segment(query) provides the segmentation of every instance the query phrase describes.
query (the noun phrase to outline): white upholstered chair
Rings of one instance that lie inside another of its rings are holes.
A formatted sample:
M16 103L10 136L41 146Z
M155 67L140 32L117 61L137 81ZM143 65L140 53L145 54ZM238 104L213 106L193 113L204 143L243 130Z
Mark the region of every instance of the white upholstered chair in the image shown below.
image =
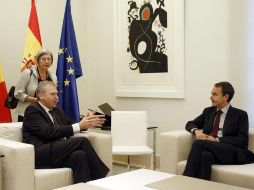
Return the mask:
M0 123L0 154L4 155L2 159L2 190L49 190L73 184L72 183L72 170L69 168L47 169L34 169L35 161L34 146L29 144L22 143L22 123ZM109 176L112 172L112 140L111 135L95 133L93 132L88 132L84 134L78 134L78 136L85 135L89 140L93 146L95 150L99 156L103 161L111 170Z
M153 168L152 163L153 165L153 150L147 146L147 111L111 111L111 128L112 142L113 146L112 151L113 155L128 155L128 171L130 168L130 155L146 155L151 157L151 168ZM148 163L148 156L147 161Z
M185 168L186 162L193 143L194 137L192 134L184 130L178 130L174 131L163 132L159 135L160 165L160 171L180 175L182 174ZM254 189L254 163L249 164L235 165L213 165L212 168L211 181L233 185L247 188ZM254 131L250 129L249 136L249 140L248 149L254 152Z

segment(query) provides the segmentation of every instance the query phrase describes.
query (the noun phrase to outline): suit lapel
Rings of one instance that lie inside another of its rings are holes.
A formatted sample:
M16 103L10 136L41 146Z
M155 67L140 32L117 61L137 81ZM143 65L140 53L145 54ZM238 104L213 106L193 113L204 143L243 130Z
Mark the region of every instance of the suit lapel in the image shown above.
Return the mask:
M230 129L231 122L234 114L234 112L231 106L230 106L226 115L223 127L223 136L227 130L231 130Z
M215 117L217 109L215 106L214 108L209 114L208 119L209 117L208 125L208 129L207 133L210 134L212 129Z
M46 113L45 109L38 103L36 103L36 105L40 110L44 117L47 121L52 123L52 125L54 125L53 121L51 119L48 114L49 113Z

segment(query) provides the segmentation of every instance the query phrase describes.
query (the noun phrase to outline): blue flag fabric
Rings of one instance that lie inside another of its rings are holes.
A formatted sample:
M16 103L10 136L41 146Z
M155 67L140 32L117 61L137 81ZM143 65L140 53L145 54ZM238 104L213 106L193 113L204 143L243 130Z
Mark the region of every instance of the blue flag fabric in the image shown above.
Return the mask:
M70 0L67 0L66 4L61 36L60 45L58 52L58 56L57 69L56 73L58 80L58 90L59 100L58 105L64 110L65 114L72 118L74 121L78 122L80 117L79 104L77 91L76 78L82 76L82 71L75 34L72 18L71 11L71 7Z

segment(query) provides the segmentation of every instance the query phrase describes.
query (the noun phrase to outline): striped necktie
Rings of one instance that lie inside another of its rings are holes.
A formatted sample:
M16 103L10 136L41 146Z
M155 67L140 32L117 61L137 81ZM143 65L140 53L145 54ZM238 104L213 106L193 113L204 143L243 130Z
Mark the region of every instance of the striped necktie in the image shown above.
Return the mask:
M57 120L55 114L53 110L50 110L48 111L52 117L53 121L55 127L61 127L61 126Z

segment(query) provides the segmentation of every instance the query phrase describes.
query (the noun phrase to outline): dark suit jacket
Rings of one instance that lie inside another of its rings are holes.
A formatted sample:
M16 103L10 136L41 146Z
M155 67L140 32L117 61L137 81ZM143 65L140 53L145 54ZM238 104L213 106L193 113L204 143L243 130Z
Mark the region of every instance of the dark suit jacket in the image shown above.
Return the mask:
M62 124L60 128L56 128L53 123L51 119L46 112L41 106L40 104L36 103L37 104L32 104L28 107L27 108L25 112L23 124L23 142L27 143L32 144L36 147L46 143L52 142L59 139L64 137L68 137L73 135L73 130L72 125L71 127L72 122L69 118L65 116L62 110L58 107L54 108L55 115L58 122L58 123Z
M32 104L28 106L25 112L22 131L23 133L23 142L26 143L33 144L35 148L35 152L36 156L42 156L42 155L46 158L50 157L51 146L55 141L59 140L64 137L69 137L73 135L72 121L67 117L66 117L61 109L57 107L53 109L57 120L61 127L55 127L51 119L44 109L42 108L40 104L36 103L37 104Z
M248 116L246 112L242 110L230 106L226 115L225 121L224 123L222 137L219 137L219 142L224 143L230 144L236 148L239 162L246 162L247 157L250 153L248 150L248 137L249 129ZM193 128L203 129L203 132L208 135L210 135L213 126L215 115L217 110L216 107L208 107L203 110L202 114L192 121L187 122L185 129L190 132Z

